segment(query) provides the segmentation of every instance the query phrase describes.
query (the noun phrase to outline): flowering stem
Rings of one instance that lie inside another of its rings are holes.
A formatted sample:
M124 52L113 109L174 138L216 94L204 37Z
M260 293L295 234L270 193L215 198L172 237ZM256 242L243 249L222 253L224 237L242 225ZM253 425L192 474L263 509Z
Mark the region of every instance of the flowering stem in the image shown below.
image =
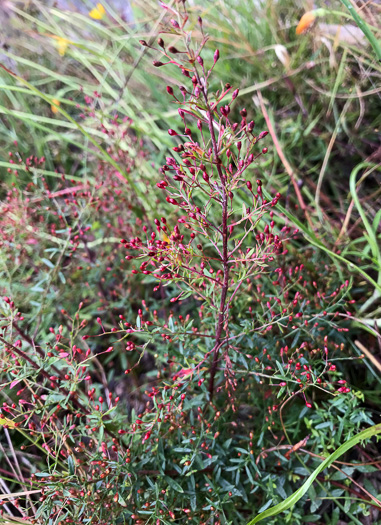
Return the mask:
M221 293L218 318L216 328L215 344L213 350L213 359L210 371L209 387L210 399L213 399L214 389L214 383L220 349L224 338L224 325L225 319L227 294L229 285L228 246L228 197L225 178L221 168L221 163L219 158L217 145L213 123L213 113L210 107L207 94L206 82L202 83L196 69L195 70L197 80L202 92L206 108L207 121L212 143L212 148L214 160L221 184L222 194L222 240L223 244L221 257L224 275Z

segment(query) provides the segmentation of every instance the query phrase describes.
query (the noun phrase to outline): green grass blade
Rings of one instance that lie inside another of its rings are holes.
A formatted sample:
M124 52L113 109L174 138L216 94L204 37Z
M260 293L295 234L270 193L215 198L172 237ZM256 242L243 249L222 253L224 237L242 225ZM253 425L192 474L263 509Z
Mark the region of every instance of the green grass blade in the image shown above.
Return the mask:
M346 452L362 441L370 438L373 436L381 433L381 424L378 424L367 429L359 433L344 443L324 460L315 470L301 487L281 503L270 508L261 513L248 523L248 525L253 525L261 521L266 518L277 515L293 506L298 501L299 501L308 490L319 474Z
M8 69L2 63L0 65L7 73L15 78L32 92L38 95L41 99L50 104L55 106L58 112L62 115L84 135L102 155L104 159L108 161L127 181L138 197L140 197L142 203L146 208L150 209L150 205L145 198L144 194L127 173L107 152L92 136L61 107L53 103L50 97L46 95L20 76Z
M284 207L278 203L277 206L278 210L283 214L299 228L304 233L306 237L312 245L320 249L325 252L334 260L338 260L345 264L350 270L355 271L359 273L381 293L381 286L365 271L359 266L351 261L327 248L323 242L319 240L312 230L299 220L291 213ZM270 196L265 191L265 196L268 197Z
M350 193L362 220L367 234L363 234L367 239L369 245L373 255L375 269L378 273L377 284L381 286L381 251L376 233L377 223L374 229L368 220L365 212L362 206L356 190L356 178L359 170L370 165L366 162L362 162L352 170L350 177ZM377 287L370 298L361 306L359 312L363 312L380 297L380 289Z
M379 41L375 35L374 35L369 26L358 14L350 0L340 0L350 12L354 20L360 29L361 29L373 48L379 61L381 62L381 45Z
M360 215L369 238L370 245L373 255L374 259L377 261L379 274L378 283L381 284L381 249L379 246L376 231L369 222L362 206L356 190L356 178L359 171L364 167L368 167L370 163L362 162L353 169L350 176L350 192L353 200Z

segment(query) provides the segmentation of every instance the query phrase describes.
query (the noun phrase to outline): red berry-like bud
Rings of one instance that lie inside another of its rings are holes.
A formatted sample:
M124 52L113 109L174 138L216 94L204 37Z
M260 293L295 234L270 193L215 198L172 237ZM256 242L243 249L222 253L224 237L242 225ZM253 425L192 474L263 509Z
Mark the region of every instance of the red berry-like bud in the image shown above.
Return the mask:
M220 55L219 53L219 50L217 49L214 54L214 62L215 64L218 60Z
M165 64L159 61L153 61L153 66L156 67L160 67L164 65Z
M169 95L173 95L173 91L172 87L168 86L166 88L167 92Z
M247 180L246 185L250 192L251 190L252 192L252 185L250 181L248 181Z
M265 154L268 152L268 148L266 147L262 149L262 153Z
M172 136L176 136L177 134L173 129L169 129L168 132L169 135Z

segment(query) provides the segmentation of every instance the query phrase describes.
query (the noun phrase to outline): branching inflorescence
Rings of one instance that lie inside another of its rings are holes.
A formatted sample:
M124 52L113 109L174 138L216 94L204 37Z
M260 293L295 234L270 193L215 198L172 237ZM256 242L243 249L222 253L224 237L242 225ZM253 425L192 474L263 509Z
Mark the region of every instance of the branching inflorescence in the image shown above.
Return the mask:
M160 36L157 48L141 40L142 45L162 54L162 61L154 60L154 67L169 65L180 68L187 85L166 89L168 97L177 106L181 127L167 131L177 142L161 170L157 187L163 192L162 209L174 210L138 230L142 221L130 219L131 200L120 197L118 172L104 164L97 165L101 178L94 195L87 188L64 186L47 197L63 199L59 213L53 209L49 234L68 235L56 267L66 255L72 287L82 276L101 260L113 280L93 279L100 302L96 316L89 297L82 298L75 313L60 309L60 328L50 327L44 343L31 336L13 299L6 295L1 304L1 363L8 397L0 412L0 426L20 432L25 450L44 451L45 472L32 471L28 481L41 492L37 516L28 501L23 517L33 516L31 523L78 523L98 525L113 523L193 523L202 524L245 523L253 504L259 508L268 500L268 490L280 476L289 477L292 467L279 461L261 473L260 466L269 451L276 451L287 433L282 418L273 417L292 399L303 403L293 421L314 407L305 395L314 389L321 395L337 396L351 391L332 358L333 352L344 348L342 332L348 329L334 324L338 304L346 297L350 282L339 285L330 281L328 266L317 269L299 261L299 254L290 254L285 243L298 234L277 211L280 192L270 196L258 160L269 151L262 143L268 131L257 132L245 108L236 108L239 92L228 84L212 93L212 73L220 57L218 49L210 56L205 46L208 40L199 17L200 43L195 49L191 47L191 32L186 30L188 15L184 1L182 11L162 4L171 19L162 32L183 43L167 46ZM97 221L104 220L113 244L124 231L121 248L128 250L124 260L116 262L119 249L96 251L102 239L91 240L85 213L86 209L97 210ZM115 144L109 144L107 151L130 170L136 169L133 161ZM130 288L153 282L153 293L140 303ZM19 198L16 191L8 195L7 210L19 210ZM3 227L3 241L11 254L15 240ZM305 435L298 445L291 445L284 460L292 461L292 453L309 440ZM125 266L132 265L130 282L124 283ZM266 434L274 444L267 450L263 444ZM137 309L136 323L128 317ZM151 361L142 365L149 352ZM119 295L125 284L128 292ZM118 216L113 225L110 216Z
M219 50L215 51L212 64L209 69L201 55L208 38L203 33L202 19L197 19L203 40L195 51L190 47L191 35L184 29L189 18L186 9L182 12L163 6L178 18L170 20L170 29L163 31L182 38L184 45L183 51L171 46L167 48L162 38L158 39L158 49L168 61L153 61L155 67L174 65L180 68L189 85L179 87L179 93L167 85L167 92L177 106L184 129L182 133L169 128L168 134L180 140L173 149L177 157L167 157L166 163L160 170L162 180L156 185L166 193L166 201L175 207L181 215L174 227L170 227L165 217L154 220L156 230L151 233L144 227L145 240L135 237L128 242L121 240L126 248L139 254L129 255L125 259L143 260L139 267L132 270L133 273L151 274L162 283L174 283L179 289L179 294L171 302L183 299L193 293L213 309L216 317L215 335L210 372L209 391L212 399L214 391L214 381L221 350L229 345L229 307L242 286L264 270L274 259L276 255L284 253L283 244L291 230L284 227L278 234L274 233L273 209L282 195L278 193L270 199L264 197L261 179L252 182L249 168L255 167L255 161L269 150L259 143L268 134L267 130L256 134L254 122L248 120L246 109L241 109L239 121L235 121L233 106L239 91L228 84L219 92L211 94L210 89L211 74L219 58ZM239 196L243 192L250 195L251 206L241 206ZM266 215L271 218L260 232L260 222ZM144 40L141 45L149 46Z

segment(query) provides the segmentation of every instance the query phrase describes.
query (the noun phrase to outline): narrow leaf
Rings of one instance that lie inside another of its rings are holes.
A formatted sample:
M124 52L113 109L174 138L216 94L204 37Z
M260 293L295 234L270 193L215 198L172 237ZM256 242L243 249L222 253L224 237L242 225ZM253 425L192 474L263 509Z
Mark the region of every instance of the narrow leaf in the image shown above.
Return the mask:
M347 451L352 448L360 442L373 436L381 433L381 424L378 424L367 429L359 433L340 446L337 450L327 457L315 470L298 490L282 502L262 512L246 525L253 525L261 521L266 518L277 515L293 506L296 502L300 500L310 487L320 473L329 466Z

